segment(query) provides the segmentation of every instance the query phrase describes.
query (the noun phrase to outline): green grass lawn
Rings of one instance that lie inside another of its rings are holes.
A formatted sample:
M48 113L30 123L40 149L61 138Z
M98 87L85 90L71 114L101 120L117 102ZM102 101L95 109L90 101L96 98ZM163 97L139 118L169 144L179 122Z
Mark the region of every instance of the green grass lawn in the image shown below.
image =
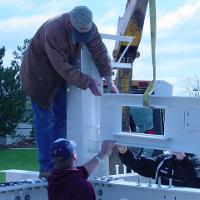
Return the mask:
M37 158L37 149L7 149L5 150L0 150L0 170L16 169L25 170L38 171L39 168ZM4 182L5 181L5 177L4 173L0 173L0 182Z

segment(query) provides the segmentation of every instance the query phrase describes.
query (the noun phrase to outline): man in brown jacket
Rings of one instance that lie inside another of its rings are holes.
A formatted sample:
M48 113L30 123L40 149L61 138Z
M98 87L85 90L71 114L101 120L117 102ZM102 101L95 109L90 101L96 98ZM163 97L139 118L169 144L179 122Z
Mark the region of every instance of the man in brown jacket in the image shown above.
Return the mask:
M113 83L111 78L112 72L107 50L95 25L92 18L92 12L85 6L78 6L69 12L48 20L40 27L32 39L30 44L24 56L20 71L20 78L27 93L31 98L34 116L37 144L38 144L38 155L40 166L40 176L45 177L52 167L52 161L50 155L50 147L57 138L66 137L66 84L71 84L83 90L89 88L94 95L100 96L101 94L98 81L76 69L73 65L76 59L76 56L84 42L90 52L101 77L105 78L111 91L115 93L119 91Z

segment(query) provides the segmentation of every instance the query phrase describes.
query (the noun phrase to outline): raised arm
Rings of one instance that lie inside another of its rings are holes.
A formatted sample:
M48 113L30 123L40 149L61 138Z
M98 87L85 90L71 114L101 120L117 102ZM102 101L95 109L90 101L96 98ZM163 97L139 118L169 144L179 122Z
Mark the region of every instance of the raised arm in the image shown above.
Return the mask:
M100 152L90 160L83 165L87 171L89 175L93 172L100 163L106 156L110 155L112 151L113 145L114 142L110 140L104 140L102 144Z
M126 147L121 146L117 146L119 153L119 157L122 163L133 170L135 172L143 176L148 177L155 178L155 177L157 162L156 160L144 157L145 156L138 157Z

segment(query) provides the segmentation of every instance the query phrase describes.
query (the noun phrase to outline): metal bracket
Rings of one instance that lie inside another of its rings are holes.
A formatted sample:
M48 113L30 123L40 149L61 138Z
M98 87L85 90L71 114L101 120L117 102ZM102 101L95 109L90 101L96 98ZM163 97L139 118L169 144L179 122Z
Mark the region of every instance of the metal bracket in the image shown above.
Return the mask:
M128 44L122 53L120 57L117 62L113 62L112 60L111 66L112 64L112 68L132 68L132 64L130 63L121 63L121 61L124 55L128 49L131 44L133 40L133 37L127 36L122 36L109 34L105 34L101 33L101 37L104 39L114 40L117 41L121 41L128 42Z

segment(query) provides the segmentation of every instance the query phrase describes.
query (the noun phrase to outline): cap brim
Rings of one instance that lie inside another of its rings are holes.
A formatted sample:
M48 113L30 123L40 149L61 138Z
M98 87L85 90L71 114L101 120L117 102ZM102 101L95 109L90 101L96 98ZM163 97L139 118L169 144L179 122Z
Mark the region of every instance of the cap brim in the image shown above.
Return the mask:
M77 146L76 142L73 140L69 140L69 141L72 146L74 150Z
M64 138L60 138L58 139L54 142L50 152L52 157L53 158L57 157L61 157L66 160L71 157L71 156L75 151L76 146L77 148L76 142L72 140L68 140Z
M86 43L90 41L92 37L92 34L93 32L91 27L90 31L83 33L85 32L81 32L77 31L74 27L73 29L74 37L76 38L77 42L84 43Z

